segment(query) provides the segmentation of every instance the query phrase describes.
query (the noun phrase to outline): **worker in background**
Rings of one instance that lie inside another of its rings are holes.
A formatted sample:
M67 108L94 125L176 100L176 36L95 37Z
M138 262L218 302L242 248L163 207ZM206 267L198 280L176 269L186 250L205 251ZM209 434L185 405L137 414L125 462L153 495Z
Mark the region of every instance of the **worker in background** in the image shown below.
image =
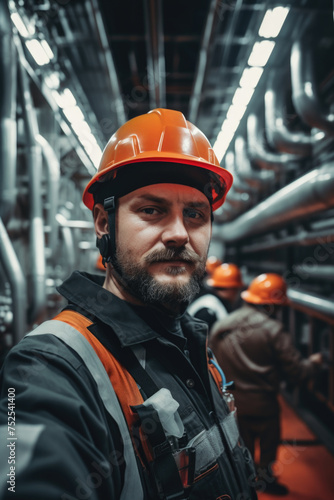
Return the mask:
M223 401L219 371L210 363L207 348L207 328L185 312L190 300L198 291L204 273L211 233L212 212L222 206L233 177L220 166L206 137L179 112L157 108L124 124L111 138L104 151L98 171L84 191L83 201L93 213L98 246L107 269L104 277L76 271L58 290L68 301L68 305L56 318L41 325L22 340L8 355L1 376L1 415L4 433L7 438L7 408L9 387L15 390L16 425L15 434L18 438L15 498L41 500L88 498L93 500L206 499L227 498L249 500L257 497L254 491L255 472L249 452L241 445L234 416ZM8 442L4 437L0 442L0 469L7 472ZM0 498L13 498L4 475L0 487Z
M210 278L206 280L207 289L207 293L197 298L189 306L188 311L191 315L206 322L209 326L209 330L216 321L223 320L234 308L238 307L241 289L244 287L240 270L235 264L225 263L215 268Z
M246 445L254 456L254 441L259 438L260 450L260 461L258 465L259 489L275 495L285 495L289 492L286 487L278 482L273 472L278 446L280 442L280 409L278 399L280 383L283 379L295 384L301 383L314 375L321 362L321 355L317 352L305 360L293 345L291 336L284 328L281 322L274 318L280 308L288 303L286 282L278 275L267 273L255 278L241 295L244 302L243 306L213 326L209 340L209 344L228 380L234 382L233 393L237 410L240 433Z

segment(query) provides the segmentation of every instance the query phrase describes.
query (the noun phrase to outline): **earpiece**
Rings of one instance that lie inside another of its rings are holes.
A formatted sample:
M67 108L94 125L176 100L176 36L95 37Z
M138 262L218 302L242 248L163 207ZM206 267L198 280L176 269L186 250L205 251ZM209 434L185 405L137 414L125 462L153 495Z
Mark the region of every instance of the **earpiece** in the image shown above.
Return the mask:
M104 266L106 262L110 262L112 253L111 242L110 234L104 234L101 238L97 238L96 241L96 245L99 249L103 260L102 261L102 262Z

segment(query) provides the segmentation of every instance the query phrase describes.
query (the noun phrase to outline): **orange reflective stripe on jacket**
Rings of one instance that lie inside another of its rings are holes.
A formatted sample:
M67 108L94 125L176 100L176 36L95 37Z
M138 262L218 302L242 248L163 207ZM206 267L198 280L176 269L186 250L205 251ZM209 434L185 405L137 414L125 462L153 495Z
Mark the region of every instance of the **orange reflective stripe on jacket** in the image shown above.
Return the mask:
M87 328L94 323L78 312L68 310L64 310L53 319L62 321L70 325L82 334L88 341L98 356L104 367L108 375L121 406L125 418L128 426L133 443L134 448L142 463L144 465L143 461L137 452L137 447L135 446L132 429L138 419L137 415L132 411L130 406L141 405L144 401L135 381L129 373L119 362L101 343ZM141 443L143 447L145 455L149 461L153 460L152 453L145 438L140 431L142 439Z

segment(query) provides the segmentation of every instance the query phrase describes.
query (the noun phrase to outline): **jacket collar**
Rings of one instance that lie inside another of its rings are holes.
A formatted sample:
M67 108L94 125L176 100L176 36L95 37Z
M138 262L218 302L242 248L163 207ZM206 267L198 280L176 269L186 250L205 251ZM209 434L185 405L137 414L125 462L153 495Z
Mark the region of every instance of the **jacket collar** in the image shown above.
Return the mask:
M161 336L158 332L154 331L135 311L128 302L121 299L102 287L104 280L104 276L94 275L87 273L76 271L61 285L57 288L58 292L67 299L70 303L75 305L93 317L101 321L111 327L119 339L122 346L130 346L145 342ZM198 320L194 321L186 312L180 321L185 335L206 336L207 327L204 323Z

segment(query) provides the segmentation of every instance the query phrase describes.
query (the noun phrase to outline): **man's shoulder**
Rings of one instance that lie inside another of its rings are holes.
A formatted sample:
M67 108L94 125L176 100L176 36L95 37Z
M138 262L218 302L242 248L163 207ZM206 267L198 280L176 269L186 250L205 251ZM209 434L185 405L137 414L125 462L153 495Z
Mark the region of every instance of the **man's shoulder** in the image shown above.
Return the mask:
M16 364L18 359L21 364L31 364L38 359L40 363L46 363L53 358L58 360L58 363L62 363L70 364L76 371L83 363L81 359L76 352L72 349L62 340L50 332L48 326L51 322L47 321L38 326L26 335L15 345L10 349L4 361L4 367L12 363Z

